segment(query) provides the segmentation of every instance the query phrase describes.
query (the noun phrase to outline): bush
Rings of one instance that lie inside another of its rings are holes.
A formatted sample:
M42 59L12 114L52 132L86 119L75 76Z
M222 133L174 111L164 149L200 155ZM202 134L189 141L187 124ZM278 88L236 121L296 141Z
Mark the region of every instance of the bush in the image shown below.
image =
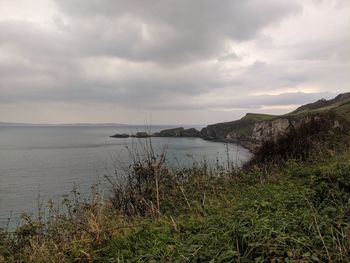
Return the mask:
M327 156L331 153L333 154L341 149L344 149L344 143L348 143L348 123L333 113L331 111L320 115L312 115L304 118L309 120L302 123L300 127L291 129L287 134L275 140L266 141L258 150L252 159L246 164L246 168L252 167L256 165L265 167L282 164L289 160L294 159L304 161L312 157L319 158Z

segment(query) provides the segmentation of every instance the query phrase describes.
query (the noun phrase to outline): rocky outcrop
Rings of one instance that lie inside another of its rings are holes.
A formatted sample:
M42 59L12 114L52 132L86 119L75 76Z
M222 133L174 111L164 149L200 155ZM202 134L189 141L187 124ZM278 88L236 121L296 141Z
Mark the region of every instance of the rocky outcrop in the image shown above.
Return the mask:
M151 135L145 132L137 132L137 133L133 135L125 134L116 134L109 137L113 138L126 138L130 137L134 138L138 138L159 137L201 137L201 132L193 128L185 129L182 127L178 127L180 128L175 128L163 130L159 132L155 133Z
M294 130L298 129L305 124L314 123L318 125L320 124L330 131L341 128L341 123L336 119L324 114L309 114L301 116L288 116L288 115L279 117L275 116L268 120L257 120L256 116L252 119L250 114L240 120L226 123L221 123L207 126L200 131L193 128L189 129L185 129L182 127L170 129L167 129L151 135L145 132L138 132L134 135L122 134L116 134L110 137L117 138L126 138L130 137L137 138L160 137L197 137L209 140L233 143L237 143L246 148L254 152L266 141L277 141L280 137L285 135Z
M185 129L182 133L182 137L201 137L200 132L201 131L199 131L194 128L189 128L191 129Z
M163 130L157 133L155 133L151 136L156 137L201 137L199 131L193 128L187 129L182 128L184 127L178 127L180 128L175 128Z
M235 138L241 138L242 136L247 134L251 130L253 126L256 121L252 120L248 118L245 117L241 119L236 121L221 123L210 125L202 129L200 133L202 138L210 140L224 141L230 138L232 139Z
M123 133L125 134L116 134L109 137L113 138L129 138L130 137L129 134Z
M154 133L153 136L156 137L181 137L182 134L185 129L182 127L178 127L180 128L175 128L163 130L157 133Z
M146 138L151 137L148 133L144 132L138 132L135 134L130 136L130 137L137 138Z
M227 126L220 124L216 124L212 125L209 125L201 130L200 134L202 138L209 140L224 140L226 136L227 132L226 131Z
M282 117L274 116L267 120L260 120L245 117L240 120L232 122L210 125L202 129L201 133L201 137L208 140L222 141L223 142L237 143L254 152L266 141L276 141L283 136L294 130L298 129L303 125L310 123L316 123L322 125L331 131L341 127L341 123L337 120L325 114L305 114L307 115L293 116L280 116Z
M121 134L116 134L109 137L113 138L130 138L128 137L137 138L146 138L151 137L148 133L144 132L138 132L135 134L130 135L125 133Z
M335 129L342 127L342 122L330 116L334 114L350 122L350 93L345 93L338 96L332 100L320 100L316 102L302 106L295 111L285 115L277 116L262 114L247 113L242 119L230 122L219 123L207 126L200 131L193 128L189 129L185 129L182 127L164 130L150 135L153 137L198 137L208 140L237 143L253 151L260 147L265 142L271 140L276 141L282 136L303 126L311 127L314 123L322 126L324 130L328 129L331 133ZM151 136L143 131L129 137L144 138ZM130 135L124 134L117 134L110 137L119 138L126 138ZM303 124L310 124L309 126Z
M263 121L255 124L251 134L250 138L254 141L261 143L268 140L277 140L279 137L284 135L289 132L292 127L294 127L294 126L290 120L286 118L280 118L270 121Z
M303 126L309 125L310 126L314 125L316 129L321 129L326 130L331 133L337 129L343 128L340 122L335 116L324 114L315 114L313 115L308 115L301 117L295 118L277 118L271 121L263 121L255 124L251 135L249 136L252 142L253 142L258 146L267 141L276 141L283 136L293 131L299 129Z

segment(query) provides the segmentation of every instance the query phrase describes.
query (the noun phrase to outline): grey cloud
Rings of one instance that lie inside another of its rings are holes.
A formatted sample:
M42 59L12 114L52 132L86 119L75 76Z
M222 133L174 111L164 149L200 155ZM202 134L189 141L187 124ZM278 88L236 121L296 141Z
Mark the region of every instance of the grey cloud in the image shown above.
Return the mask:
M235 53L234 52L230 52L230 53L225 54L219 57L218 60L221 61L233 61L242 59L239 57L241 56L239 56Z
M206 113L216 108L249 108L253 110L268 106L301 104L313 101L331 93L286 93L282 89L329 91L334 88L334 93L347 90L349 63L349 39L345 36L312 45L305 41L298 45L277 47L269 35L259 35L265 28L280 22L285 18L300 12L302 1L278 0L223 0L219 2L212 0L146 0L140 1L132 0L56 0L59 16L53 19L54 27L46 27L32 22L14 20L0 21L0 101L2 105L28 102L37 104L64 103L71 105L94 105L98 112L98 105L115 105L128 109L136 109L160 112L165 111L198 110ZM284 59L254 57L254 54L242 55L245 51L236 53L236 46L247 43L254 44L256 49L284 52ZM275 96L268 95L252 96L256 92L263 94L280 89L282 94ZM217 94L220 100L214 101Z
M296 105L300 105L309 103L314 102L322 98L329 99L336 95L333 93L327 92L319 93L321 92L313 93L295 92L297 93L284 93L277 95L264 95L247 97L246 100L250 102L249 104L253 105L253 107L265 106Z
M309 93L299 92L290 93L284 93L276 95L259 95L251 96L245 95L241 96L237 96L228 100L220 101L220 104L214 102L206 103L202 103L194 105L193 103L186 103L186 101L175 103L161 104L157 104L153 106L154 109L173 110L179 110L179 108L184 111L191 110L220 109L226 109L230 111L240 109L244 109L248 112L250 109L257 110L266 107L292 106L297 107L297 106L313 102L322 98L329 99L335 97L336 93L324 92Z
M14 20L6 20L4 21L0 21L0 47L6 47L11 50L12 49L24 55L39 56L43 57L58 56L62 58L72 55L72 51L69 40L65 36L44 29L40 26L31 22Z
M308 60L331 60L346 61L350 61L350 36L345 35L340 39L335 40L331 39L325 43L314 43L310 45L301 47L294 47L297 54L296 58Z
M0 101L13 101L51 102L88 103L92 102L122 105L128 107L140 107L147 108L164 100L169 101L185 95L189 97L198 95L212 88L211 84L219 83L219 75L217 71L203 66L197 66L175 70L165 70L156 65L140 66L129 69L113 68L113 72L118 70L122 71L122 75L104 74L106 65L98 60L92 59L88 64L93 64L100 70L97 74L93 75L85 69L85 61L67 62L67 64L57 62L34 59L30 56L25 59L13 57L6 59L0 59Z
M226 41L242 41L252 39L262 29L268 25L278 22L288 15L300 11L300 7L295 1L279 0L268 0L263 2L258 0L223 0L219 2L211 0L168 0L164 1L150 0L141 1L111 0L98 1L94 0L77 0L67 1L55 0L71 22L70 30L73 32L80 44L90 52L94 52L98 55L112 55L138 61L155 61L171 63L217 57L228 42Z

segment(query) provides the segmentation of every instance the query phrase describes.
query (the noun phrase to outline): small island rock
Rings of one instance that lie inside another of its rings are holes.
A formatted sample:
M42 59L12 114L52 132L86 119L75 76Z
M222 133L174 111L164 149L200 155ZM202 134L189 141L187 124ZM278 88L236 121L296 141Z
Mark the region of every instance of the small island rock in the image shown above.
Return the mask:
M131 135L131 137L136 138L146 138L151 136L147 133L145 132L138 132L134 135Z
M116 134L109 137L113 138L129 138L129 135L125 133L123 134Z
M178 127L180 128L175 128L163 130L152 135L154 137L200 137L200 132L197 130L193 128L187 129L182 128L184 127Z

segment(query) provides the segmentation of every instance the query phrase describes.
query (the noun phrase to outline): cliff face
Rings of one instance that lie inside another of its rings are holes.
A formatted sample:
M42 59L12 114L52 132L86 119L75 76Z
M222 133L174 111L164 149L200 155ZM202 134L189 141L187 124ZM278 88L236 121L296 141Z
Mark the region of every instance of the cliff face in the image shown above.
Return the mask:
M263 121L255 124L252 133L249 137L253 140L259 143L261 143L268 140L277 140L277 138L289 132L294 125L293 124L289 119L285 118L281 118L270 121Z
M277 119L255 122L241 121L234 123L226 123L210 125L202 129L201 134L204 139L221 141L226 142L238 143L247 148L253 151L260 145L264 142L272 139L275 140L281 136L289 132L294 125L289 119L285 118L277 118Z
M343 127L343 123L338 119L336 115L335 115L325 113L321 114L315 114L300 116L297 118L277 118L271 121L263 121L255 124L251 134L246 139L251 142L254 147L250 150L255 150L259 147L265 142L270 141L276 142L281 137L286 135L291 132L296 131L302 127L310 127L310 129L314 129L320 132L324 132L333 133L334 131Z
M256 151L264 142L272 140L272 141L276 141L283 136L293 131L298 129L303 125L314 123L323 127L331 131L342 126L339 120L335 116L324 113L312 113L314 114L296 115L298 116L288 115L279 117L275 116L267 120L260 120L248 121L243 119L235 122L210 125L203 129L202 128L201 135L203 139L213 140L227 142L238 143L252 151Z
M308 115L297 119L289 118L279 118L272 121L265 121L255 124L251 135L250 136L251 139L259 144L270 140L275 141L279 138L294 130L298 129L302 126L307 124L314 123L328 128L330 133L334 130L343 127L339 120L337 120L335 116L324 114L320 115Z
M213 125L209 125L201 130L200 134L204 139L213 140L225 140L228 134L232 128L230 125L224 124L215 124Z
M254 127L254 124L260 121L273 119L275 116L270 115L258 114L254 114L248 113L246 116L239 120L230 122L219 123L217 124L209 125L201 130L201 136L205 139L212 140L227 141L231 141L235 142L237 139L241 139L249 135Z

